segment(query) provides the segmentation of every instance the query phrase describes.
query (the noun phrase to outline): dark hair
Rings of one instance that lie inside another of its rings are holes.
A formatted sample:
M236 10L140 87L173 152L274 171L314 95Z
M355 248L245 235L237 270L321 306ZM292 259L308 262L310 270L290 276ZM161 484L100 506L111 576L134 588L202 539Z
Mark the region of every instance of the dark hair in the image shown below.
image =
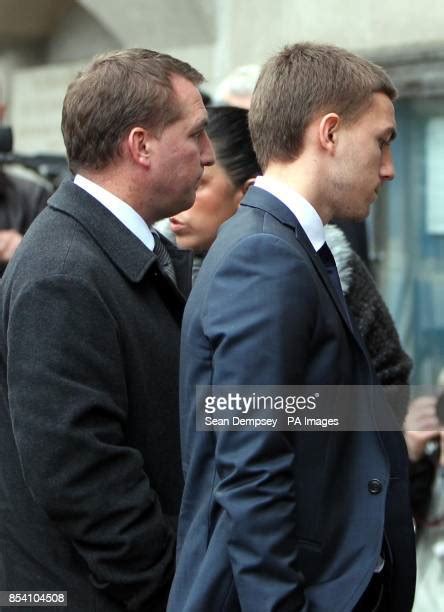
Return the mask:
M262 70L253 93L249 115L249 122L252 139L259 163L264 171L271 160L287 162L296 159L302 148L305 129L318 113L335 112L341 115L344 121L353 121L371 103L373 93L384 93L393 101L397 96L397 91L390 78L382 68L367 60L345 50L334 46L309 43L302 43L287 47L267 61Z
M208 107L208 116L209 120L207 131L215 150L216 160L224 169L235 186L240 187L249 179L254 177L261 173L251 141L248 123L248 113L245 109L229 106Z
M119 154L119 147L123 137L135 126L151 129L157 134L180 117L181 110L176 101L171 81L172 75L180 75L196 85L203 81L202 75L188 64L168 55L145 49L126 49L97 56L87 68L79 74L68 87L62 110L62 132L72 172L81 167L99 169L103 168Z

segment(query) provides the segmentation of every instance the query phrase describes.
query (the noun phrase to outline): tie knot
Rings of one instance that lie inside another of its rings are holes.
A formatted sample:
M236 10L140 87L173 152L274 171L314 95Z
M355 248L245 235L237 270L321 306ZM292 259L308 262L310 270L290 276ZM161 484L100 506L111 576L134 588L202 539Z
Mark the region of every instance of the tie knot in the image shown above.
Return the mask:
M152 231L153 236L154 240L154 248L153 250L156 255L160 252L162 252L165 248L162 242L158 233L154 231Z
M158 233L153 231L154 242L155 242L153 251L158 258L160 269L164 273L176 284L176 277L174 267L170 256L166 247L163 243Z
M329 268L333 267L336 268L336 263L332 253L326 242L322 245L322 246L317 252L325 267Z

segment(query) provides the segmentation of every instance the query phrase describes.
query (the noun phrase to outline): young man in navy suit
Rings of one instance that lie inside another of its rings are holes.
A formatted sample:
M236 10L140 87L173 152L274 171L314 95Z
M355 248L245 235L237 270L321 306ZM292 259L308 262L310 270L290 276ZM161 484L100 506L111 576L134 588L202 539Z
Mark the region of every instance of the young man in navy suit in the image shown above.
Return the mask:
M202 267L185 310L181 351L181 412L182 458L186 481L179 526L177 571L169 602L171 612L241 611L246 612L334 612L382 610L405 612L411 609L415 578L415 558L413 530L409 507L405 445L400 432L356 431L295 432L281 431L196 431L196 385L274 385L377 385L376 376L342 297L334 261L325 243L324 226L334 217L364 220L383 183L395 177L390 145L396 130L393 102L398 92L383 69L340 48L311 44L296 44L281 51L264 65L253 96L250 113L251 136L263 173L246 195L238 213L223 226ZM371 403L359 407L367 413L373 410Z

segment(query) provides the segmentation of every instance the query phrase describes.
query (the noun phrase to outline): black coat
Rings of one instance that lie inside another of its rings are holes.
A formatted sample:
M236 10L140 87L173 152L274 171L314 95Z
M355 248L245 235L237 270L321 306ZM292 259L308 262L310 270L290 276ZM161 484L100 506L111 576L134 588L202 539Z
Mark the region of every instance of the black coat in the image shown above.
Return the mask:
M25 237L3 279L1 297L0 358L0 590L67 590L69 612L139 610L162 611L173 571L176 520L182 488L179 445L177 391L179 335L182 312L191 277L190 257L168 245L175 263L180 291L159 273L156 256L90 195L69 181L63 183Z

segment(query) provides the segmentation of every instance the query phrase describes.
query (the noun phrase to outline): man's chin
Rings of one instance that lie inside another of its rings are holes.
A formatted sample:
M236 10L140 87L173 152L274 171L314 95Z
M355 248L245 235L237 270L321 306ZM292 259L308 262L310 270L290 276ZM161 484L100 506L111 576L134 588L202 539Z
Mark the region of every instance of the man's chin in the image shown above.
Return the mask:
M354 222L363 222L369 216L371 203L365 207L361 207L359 210L355 209L348 210L342 214L336 215L334 217L334 221L338 220Z
M350 219L351 221L360 222L364 221L369 215L372 206L376 200L377 194L371 200L366 203L364 203L358 208L350 211L351 215Z

